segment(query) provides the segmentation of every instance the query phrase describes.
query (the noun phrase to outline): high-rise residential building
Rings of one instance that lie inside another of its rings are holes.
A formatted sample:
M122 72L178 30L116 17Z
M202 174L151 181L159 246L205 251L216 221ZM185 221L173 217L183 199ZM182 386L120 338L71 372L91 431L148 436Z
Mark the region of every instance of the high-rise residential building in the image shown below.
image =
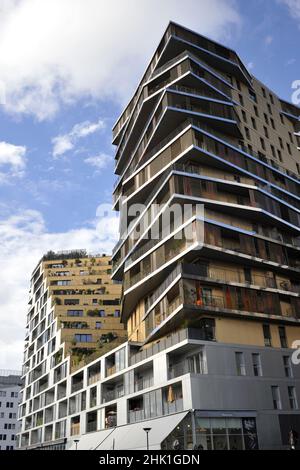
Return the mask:
M170 336L187 331L186 345L175 347L166 356L169 379L173 379L172 405L178 401L182 410L186 410L186 396L190 398L190 408L196 410L194 444L206 448L248 447L247 427L257 430L261 447L276 447L288 442L289 429L300 428L298 405L300 397L300 368L291 364L290 352L294 342L300 335L300 108L281 99L248 72L236 52L176 24L170 23L133 97L114 128L114 143L116 147L116 172L119 176L114 191L114 206L122 215L121 238L113 254L113 278L124 281L122 320L127 323L129 341L142 343L141 357L146 357ZM128 408L135 410L137 400L142 413L148 405L144 393ZM171 206L173 213L168 226L164 217ZM186 205L193 206L189 211L177 210Z
M120 240L113 253L112 279L123 284L121 318L128 330L128 341L65 377L67 392L61 399L60 388L54 392L59 419L55 423L59 438L60 423L69 422L65 447L75 449L195 449L278 449L288 447L292 430L300 433L300 368L292 358L294 342L300 338L300 225L299 108L284 101L252 76L234 51L174 23L170 23L132 99L115 126L113 141L116 146L116 172L119 176L114 192L114 206L121 214ZM34 444L36 429L23 431L21 442ZM86 397L83 408L78 389L72 389L78 375Z
M0 370L0 450L15 450L17 441L16 437L18 430L18 424L17 419L19 399L19 392L21 388L21 372L6 370Z
M111 349L123 343L126 339L126 332L120 320L120 307L121 287L119 281L111 281L111 258L105 255L89 256L84 250L56 253L48 252L38 264L32 275L29 296L29 304L26 325L26 333L22 375L23 384L19 414L20 424L19 447L24 448L42 447L55 448L64 448L66 439L71 432L79 434L81 413L85 408L86 394L83 385L82 373L77 371ZM71 377L71 383L69 388L67 377ZM68 395L72 395L72 400L68 403ZM99 376L95 373L94 380Z

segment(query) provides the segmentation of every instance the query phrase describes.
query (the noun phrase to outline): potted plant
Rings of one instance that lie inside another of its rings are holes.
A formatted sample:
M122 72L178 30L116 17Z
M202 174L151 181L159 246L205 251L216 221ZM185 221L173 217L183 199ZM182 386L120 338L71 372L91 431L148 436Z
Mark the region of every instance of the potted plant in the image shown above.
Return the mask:
M57 305L61 305L62 303L61 299L59 297L55 297L54 300L54 304Z

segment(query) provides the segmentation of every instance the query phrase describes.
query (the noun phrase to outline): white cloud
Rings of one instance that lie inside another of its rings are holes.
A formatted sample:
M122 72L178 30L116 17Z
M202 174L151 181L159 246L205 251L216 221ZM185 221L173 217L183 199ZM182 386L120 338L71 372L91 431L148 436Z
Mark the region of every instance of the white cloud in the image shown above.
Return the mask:
M269 35L268 36L267 35L265 39L265 43L266 45L270 45L272 44L274 39L273 36Z
M88 121L83 122L75 125L69 133L62 135L60 135L52 139L53 149L53 157L58 157L63 155L67 152L73 149L79 140L88 136L105 128L105 123L101 120L97 121L99 122L92 123Z
M290 15L294 18L300 20L300 0L279 0L279 2L287 6L289 10Z
M293 65L297 62L295 58L292 58L288 60L285 65L288 66L289 66Z
M38 211L27 210L22 213L12 215L0 221L0 256L2 267L0 274L1 319L0 340L0 368L14 369L21 366L25 323L27 311L28 291L31 273L43 254L50 250L56 251L72 249L85 249L92 253L110 253L117 239L118 223L117 217L110 212L104 225L99 218L85 228L81 228L62 233L48 233L43 217Z
M236 0L184 0L186 2L170 0L126 0L42 0L5 1L5 11L0 13L0 75L6 91L6 102L5 107L8 112L32 114L41 119L52 117L59 109L62 104L69 104L80 98L97 99L112 98L118 103L128 99L134 85L152 53L169 21L174 20L200 32L220 40L230 35L241 23L241 19L237 11Z
M25 161L26 147L22 146L18 146L2 141L0 144L0 166L4 165L8 165L17 170L24 169L25 165Z
M0 144L0 167L2 171L0 173L0 185L5 184L10 182L12 178L17 177L23 177L26 164L26 151L27 151L25 146L18 146L2 141Z
M104 153L100 153L102 154L92 157L87 158L83 161L87 164L91 166L97 168L95 169L99 170L106 168L113 160L113 157Z
M254 69L255 65L253 62L249 62L247 65L247 67L249 71Z

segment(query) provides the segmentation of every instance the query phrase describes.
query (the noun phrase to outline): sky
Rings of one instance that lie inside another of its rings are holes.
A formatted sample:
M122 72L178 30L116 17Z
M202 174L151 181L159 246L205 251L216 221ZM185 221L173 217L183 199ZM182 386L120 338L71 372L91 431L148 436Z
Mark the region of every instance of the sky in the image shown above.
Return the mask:
M249 70L284 99L291 100L293 82L300 79L299 35L300 31L300 0L170 0L41 0L0 0L0 258L2 265L0 272L0 368L19 369L21 365L30 275L42 255L49 250L86 249L92 253L110 253L118 235L118 217L109 211L114 180L114 149L111 143L111 128L130 98L169 21L173 20L223 43L236 50ZM106 219L99 217L99 206L105 204L108 210Z

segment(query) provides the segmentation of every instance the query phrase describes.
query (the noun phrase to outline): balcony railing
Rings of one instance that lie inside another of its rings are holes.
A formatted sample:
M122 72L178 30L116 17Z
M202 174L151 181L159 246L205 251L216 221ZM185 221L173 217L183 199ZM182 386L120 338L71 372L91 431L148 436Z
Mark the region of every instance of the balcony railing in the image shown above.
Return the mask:
M169 380L171 380L184 375L189 374L196 374L203 375L207 373L206 361L199 362L199 369L197 372L194 367L191 366L187 360L183 361L179 362L170 366L168 372L168 376Z
M75 423L77 424L71 424L71 436L78 435L80 435L80 423Z
M134 385L134 392L138 392L148 388L152 387L154 382L153 380L153 376L151 377L147 377L137 380L135 380Z
M97 421L91 421L93 422L88 422L86 426L86 432L89 433L97 431Z
M100 371L99 373L91 375L88 379L88 385L91 385L95 383L100 381L101 375Z
M107 367L106 370L106 377L108 377L115 374L117 372L116 367L114 364L113 366Z
M194 329L183 329L178 331L150 346L135 354L131 355L130 360L130 365L134 365L155 355L165 350L186 340L204 340L204 332L200 330Z
M163 402L163 414L166 415L177 413L183 411L183 399L178 399L171 402Z
M149 311L151 307L166 290L179 275L181 274L182 270L180 265L178 265L175 269L165 280L155 292L145 300L145 312Z
M82 389L83 387L83 382L79 382L81 383L77 383L73 384L71 389L71 393L74 393Z
M117 388L117 389L106 391L103 394L102 401L103 403L107 403L113 401L122 397L125 395L125 391L123 387L122 389Z
M130 423L134 423L142 421L146 419L146 414L145 410L142 409L140 410L129 411L128 416L128 422Z
M181 229L181 233L177 230L175 235L167 240L151 253L143 259L143 265L138 273L132 275L130 269L125 273L124 290L125 291L132 287L142 280L143 280L150 274L189 249L199 242L197 230L198 228L198 220L191 219L190 224L186 224L185 229ZM160 243L156 240L152 240L138 251L138 254L148 251L152 246L153 242ZM193 236L189 239L185 238L185 230L192 232ZM128 268L132 260L127 260L126 267ZM156 257L152 256L155 252Z
M128 413L128 421L130 424L142 421L159 416L159 414L155 412L155 416L151 414L151 410L149 409L139 409L135 410L130 410ZM173 414L183 411L183 400L181 399L174 400L174 401L169 403L167 402L163 402L163 406L162 415L166 415Z
M262 296L258 296L256 291L252 291L245 289L241 289L241 296L234 290L229 290L225 295L212 295L204 290L208 286L201 284L197 288L195 281L194 292L192 289L193 282L184 281L184 285L185 297L184 301L186 305L193 305L200 308L218 309L225 310L229 310L247 312L251 314L259 313L277 316L282 316L283 314L280 303L276 295L277 294L265 293L263 299ZM293 306L289 307L293 310ZM295 310L294 315L296 314Z

